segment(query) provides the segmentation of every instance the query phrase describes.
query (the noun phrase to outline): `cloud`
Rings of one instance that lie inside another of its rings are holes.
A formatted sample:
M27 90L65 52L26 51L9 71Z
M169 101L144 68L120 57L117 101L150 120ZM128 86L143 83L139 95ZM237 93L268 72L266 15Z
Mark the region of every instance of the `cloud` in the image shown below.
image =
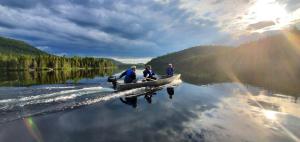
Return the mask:
M275 22L273 21L262 21L252 24L248 25L248 28L246 29L251 30L256 30L260 29L274 25L275 25Z
M1 0L0 4L5 6L17 8L31 8L35 6L38 1L36 0L24 0L20 1L10 0Z
M286 9L290 12L294 12L295 10L299 9L300 5L300 4L299 0L279 0L279 2L286 5Z
M68 46L74 46L79 50L83 47L85 47L81 50L87 49L88 50L101 51L105 48L112 48L107 50L115 51L114 50L115 47L120 47L119 51L120 50L141 50L137 47L146 47L151 49L156 48L155 43L141 39L133 40L129 38L125 38L116 34L112 34L98 29L90 27L81 26L76 23L55 15L49 10L45 10L41 8L36 8L28 10L26 9L17 9L19 10L11 9L6 7L0 6L0 18L6 20L0 22L0 25L5 25L1 32L7 34L11 35L13 37L18 37L25 38L24 40L34 39L37 41L30 41L39 46L45 46L50 44L53 48L66 45L63 49L68 49ZM47 43L47 39L49 42L53 42L57 44ZM41 45L38 43L43 43L46 45ZM44 18L45 15L48 18Z
M143 0L131 0L125 2L121 0L109 1L111 0L62 0L58 1L46 0L26 0L21 2L18 0L0 0L0 33L1 35L24 40L35 46L42 47L50 47L47 50L57 54L66 53L70 55L95 56L129 57L127 56L142 57L152 57L194 46L204 44L214 44L222 42L224 44L231 42L237 37L244 36L249 34L249 28L254 29L263 28L272 22L265 23L272 20L260 20L249 22L252 16L249 10L256 2L256 0L238 0L234 1L216 0L157 0L153 1ZM278 0L278 3L283 4L292 16L287 18L291 21L297 21L300 16L300 9L296 7L300 2L293 0Z
M190 13L189 20L192 21L203 20L203 19L211 21L214 21L216 27L220 28L221 31L230 33L233 29L237 29L238 24L237 20L244 15L245 11L245 9L249 8L251 4L252 3L247 0L230 1L220 0L206 1L190 0L181 0L180 3L179 8L186 11L186 12ZM236 33L242 31L235 31Z
M165 4L169 4L170 2L170 0L154 0L155 2L165 5Z
M271 24L271 22L265 23L265 21L272 21L276 24L271 25L274 26L269 30L278 30L278 28L282 28L291 24L293 24L294 19L300 19L300 15L298 11L300 11L299 4L300 6L300 1L294 0L239 0L231 1L219 0L211 1L185 0L181 0L180 3L179 8L191 14L189 16L190 21L197 20L201 20L206 19L215 22L217 27L219 28L221 32L225 32L230 34L235 37L238 37L251 34L253 33L249 32L249 28L255 28L252 26L258 26L254 29L260 29L259 26L264 26L263 24Z

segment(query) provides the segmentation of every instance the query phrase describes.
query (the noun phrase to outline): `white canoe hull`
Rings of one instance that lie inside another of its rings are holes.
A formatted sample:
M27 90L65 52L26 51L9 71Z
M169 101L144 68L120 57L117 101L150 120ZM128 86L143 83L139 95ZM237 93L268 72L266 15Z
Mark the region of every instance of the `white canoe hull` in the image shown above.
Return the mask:
M117 84L117 86L116 90L119 91L127 90L136 88L147 87L156 87L168 84L174 81L175 80L181 79L180 78L181 74L176 74L171 77L165 77L154 81L150 81L134 83L121 84Z

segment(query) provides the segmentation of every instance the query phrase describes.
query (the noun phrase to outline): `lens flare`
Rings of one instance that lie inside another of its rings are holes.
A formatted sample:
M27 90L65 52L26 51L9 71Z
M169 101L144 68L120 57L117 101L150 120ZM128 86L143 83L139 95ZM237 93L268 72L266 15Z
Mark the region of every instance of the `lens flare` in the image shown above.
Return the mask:
M246 92L245 95L246 95L261 109L261 113L268 119L272 120L274 123L275 124L279 126L288 136L294 140L294 141L299 142L300 140L297 136L288 129L277 120L276 112L267 110L259 103L250 91L247 90L249 89L245 86L243 84L241 81L232 70L233 69L224 68L224 70L228 77L233 81L239 83L240 86L242 90Z
M33 117L27 117L29 118L24 118L23 120L26 127L32 137L38 142L43 142L42 139L41 133L40 132L37 126L32 118Z

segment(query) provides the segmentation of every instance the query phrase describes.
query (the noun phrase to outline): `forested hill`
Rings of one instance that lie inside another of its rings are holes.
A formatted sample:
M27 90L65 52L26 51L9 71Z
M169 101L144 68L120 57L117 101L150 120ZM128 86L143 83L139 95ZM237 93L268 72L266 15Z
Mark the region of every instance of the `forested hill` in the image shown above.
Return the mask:
M8 38L0 36L0 53L3 54L7 54L30 55L47 55L47 53L40 50L22 41Z
M82 57L62 57L54 55L49 54L38 49L22 41L7 38L3 37L0 37L0 70L6 70L4 71L13 70L32 70L30 71L37 70L35 71L44 70L54 70L77 69L91 69L106 68L115 67L116 61L110 59L104 58Z
M209 46L203 46L195 47L181 51L156 58L149 62L155 70L163 71L165 66L169 63L173 63L175 65L176 71L183 74L183 78L194 83L199 83L203 84L217 82L236 81L264 87L277 91L295 95L300 95L300 32L297 30L290 30L288 31L282 31L281 34L275 35L258 40L243 44L237 47Z

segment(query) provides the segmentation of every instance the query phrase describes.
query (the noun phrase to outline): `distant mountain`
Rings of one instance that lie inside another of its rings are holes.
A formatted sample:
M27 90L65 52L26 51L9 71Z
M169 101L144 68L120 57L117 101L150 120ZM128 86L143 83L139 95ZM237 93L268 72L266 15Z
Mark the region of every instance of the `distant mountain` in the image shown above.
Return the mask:
M176 71L183 74L183 78L191 82L203 84L217 82L235 81L263 87L276 91L299 96L300 92L300 32L297 30L292 30L288 31L283 31L279 34L268 37L255 41L243 44L237 47L211 46L203 46L195 47L156 58L149 62L153 67L153 68L162 72L165 66L169 63L173 63L176 69Z
M0 36L0 53L3 54L10 54L27 55L47 55L47 53L40 50L23 41L12 39Z

